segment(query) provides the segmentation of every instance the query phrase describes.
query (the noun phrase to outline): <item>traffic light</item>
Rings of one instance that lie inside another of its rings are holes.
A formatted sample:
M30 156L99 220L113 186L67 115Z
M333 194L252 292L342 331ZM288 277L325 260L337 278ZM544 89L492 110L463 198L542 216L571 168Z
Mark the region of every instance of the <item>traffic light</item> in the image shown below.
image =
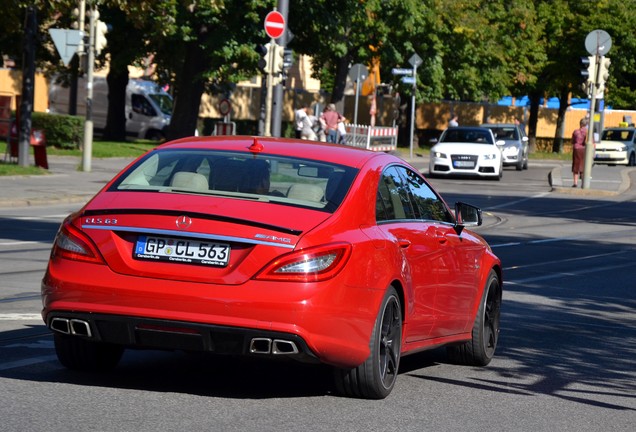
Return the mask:
M591 95L591 91L595 83L596 75L596 65L595 56L590 56L586 57L581 57L581 71L580 71L583 81L581 86L584 92L590 97Z
M272 64L272 74L279 74L283 72L284 66L284 47L276 44L274 44L273 47L274 51L272 57L273 57Z
M609 67L611 63L610 59L605 57L601 57L599 64L598 80L597 85L597 97L602 98L604 97L604 93L607 81L609 77Z
M95 21L95 55L99 55L103 49L107 46L107 42L106 35L109 30L107 24L99 20Z
M270 55L270 51L271 43L268 43L264 45L258 45L255 49L260 56L261 57L258 62L258 66L261 71L265 74L271 73Z
M283 67L284 71L288 71L291 67L292 66L294 61L293 51L294 50L285 48L284 51L283 63Z

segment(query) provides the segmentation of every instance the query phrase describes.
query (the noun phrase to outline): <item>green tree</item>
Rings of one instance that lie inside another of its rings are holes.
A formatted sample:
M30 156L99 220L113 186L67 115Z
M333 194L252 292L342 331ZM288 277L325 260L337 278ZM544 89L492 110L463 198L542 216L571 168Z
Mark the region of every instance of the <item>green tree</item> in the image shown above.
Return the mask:
M266 13L272 9L273 1L255 0L247 2L239 0L225 0L227 1L195 2L175 1L169 14L174 21L173 30L152 41L150 48L154 49L160 73L170 78L175 99L174 111L167 138L172 139L192 135L196 129L201 97L205 91L217 92L224 88L231 88L232 84L250 77L256 74L259 56L255 50L256 45L266 40L263 23Z

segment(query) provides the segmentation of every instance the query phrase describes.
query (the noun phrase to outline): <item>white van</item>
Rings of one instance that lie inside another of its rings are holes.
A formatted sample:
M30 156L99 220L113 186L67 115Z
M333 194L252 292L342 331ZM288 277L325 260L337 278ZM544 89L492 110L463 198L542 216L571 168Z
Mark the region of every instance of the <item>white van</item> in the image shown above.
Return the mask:
M165 137L165 130L170 122L173 105L173 98L154 82L140 79L130 79L127 86L125 111L126 119L126 134L137 138L158 140ZM95 132L98 133L102 132L106 124L108 105L108 85L105 77L95 77L93 84L92 118ZM49 113L68 114L69 96L69 87L52 83L49 89ZM86 110L86 79L81 77L78 81L77 115L85 116Z

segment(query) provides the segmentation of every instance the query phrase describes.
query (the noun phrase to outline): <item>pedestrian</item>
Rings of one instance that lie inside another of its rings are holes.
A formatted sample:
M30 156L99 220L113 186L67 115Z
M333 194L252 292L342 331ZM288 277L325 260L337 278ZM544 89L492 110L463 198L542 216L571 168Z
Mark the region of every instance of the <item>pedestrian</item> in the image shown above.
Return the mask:
M457 115L453 115L453 117L449 120L448 127L458 127L459 125L458 121L458 117Z
M572 187L578 187L579 178L583 175L585 155L585 145L586 145L588 129L587 130L588 122L587 118L580 119L580 127L573 132L572 137L572 151L573 157L572 161L573 183Z
M340 144L346 144L346 133L347 135L345 123L344 121L339 121L338 124L338 138L337 142Z
M313 129L313 123L312 119L309 115L311 108L307 105L303 105L300 109L296 110L295 115L296 138L298 139L317 140L316 135Z
M336 110L335 104L331 103L327 105L320 118L322 126L326 133L327 138L327 142L334 143L338 143L338 123L346 119L339 113Z

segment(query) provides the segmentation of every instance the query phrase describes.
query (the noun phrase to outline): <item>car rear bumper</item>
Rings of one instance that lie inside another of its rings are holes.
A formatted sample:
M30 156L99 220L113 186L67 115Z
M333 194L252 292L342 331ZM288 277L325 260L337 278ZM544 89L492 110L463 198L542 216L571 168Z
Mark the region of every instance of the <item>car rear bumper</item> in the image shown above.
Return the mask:
M318 363L318 359L300 336L293 334L271 331L239 328L206 324L131 316L85 313L66 311L53 311L47 315L47 325L52 331L105 343L120 345L131 348L161 349L209 352L222 355L232 355L285 357L305 362Z
M69 333L84 337L89 335L73 333L72 325L77 324L80 332L87 326L92 338L136 348L153 348L199 350L225 354L272 355L276 345L291 347L293 342L298 352L284 355L304 361L318 360L324 363L342 367L356 367L369 356L369 342L383 291L348 286L345 280L335 278L321 283L309 284L286 282L249 281L240 285L223 285L134 277L116 274L104 266L61 260L49 267L42 282L43 317L47 325L57 331L54 322L65 328L65 320L69 321Z

